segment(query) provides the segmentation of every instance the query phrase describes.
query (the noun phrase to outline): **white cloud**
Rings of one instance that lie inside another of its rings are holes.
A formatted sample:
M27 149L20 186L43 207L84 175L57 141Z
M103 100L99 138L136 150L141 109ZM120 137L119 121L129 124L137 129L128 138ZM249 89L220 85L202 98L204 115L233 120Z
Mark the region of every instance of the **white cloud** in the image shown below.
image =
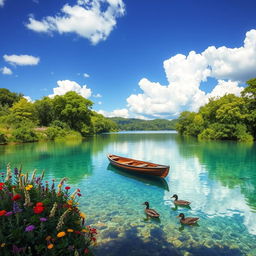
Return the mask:
M61 10L61 12L55 16L49 16L45 17L40 21L36 20L33 15L29 17L29 21L26 25L27 28L32 30L36 32L57 32L61 34L66 33L74 33L91 41L92 44L96 44L100 41L105 40L116 25L116 19L124 15L125 11L125 6L122 0L78 0L76 5L72 6L65 4Z
M97 103L100 105L102 105L102 102L100 101Z
M23 98L24 98L29 102L34 102L31 98L30 96L23 96Z
M98 93L95 95L92 96L96 98L101 98L102 96L102 95Z
M111 112L109 112L102 110L96 111L106 117L122 117L127 118L129 117L129 113L127 109L123 108L125 109L117 109Z
M91 76L89 74L85 73L82 75L86 78L89 78Z
M0 69L0 71L3 73L1 74L7 75L11 75L13 73L11 69L7 67L4 67Z
M54 96L59 95L63 95L68 92L71 91L73 91L77 93L85 98L89 98L90 97L92 93L91 89L87 88L87 86L85 85L80 85L74 81L66 80L61 80L57 81L57 83L58 87L54 88L53 89L54 94L49 95L49 97L53 98Z
M0 7L3 7L4 5L4 1L6 0L0 0Z
M11 64L23 66L28 65L37 65L39 63L40 59L39 57L35 57L30 55L4 55L3 57L5 61Z
M129 111L141 115L147 115L153 117L172 117L184 110L197 111L199 107L207 103L210 97L222 96L228 93L239 95L243 87L238 87L241 83L256 76L256 30L250 30L246 35L243 46L239 48L231 48L223 47L217 48L213 46L209 47L201 53L197 53L192 50L187 56L180 54L174 56L167 60L165 60L163 64L167 79L169 85L162 85L159 83L150 81L146 78L142 78L138 84L143 93L130 95L127 100ZM200 89L201 83L206 81L210 77L215 78L218 82L211 92L207 93Z

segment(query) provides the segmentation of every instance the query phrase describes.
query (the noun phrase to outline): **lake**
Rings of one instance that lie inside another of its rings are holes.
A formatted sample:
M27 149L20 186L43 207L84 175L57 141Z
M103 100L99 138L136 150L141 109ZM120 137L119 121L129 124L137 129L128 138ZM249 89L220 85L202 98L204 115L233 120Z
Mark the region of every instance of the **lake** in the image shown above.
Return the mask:
M22 164L24 170L31 172L35 169L46 172L45 179L50 180L54 178L59 180L63 177L69 177L68 183L73 189L80 188L83 195L80 199L80 208L87 214L87 223L98 229L98 244L94 251L96 256L169 255L204 256L219 255L232 256L241 255L256 256L256 145L233 142L200 142L192 138L184 138L173 132L125 132L121 133L105 134L89 138L81 142L69 142L61 143L47 142L0 146L0 167L2 172L5 168L6 164L10 162L12 167L18 167ZM163 180L146 178L142 176L135 176L110 166L106 156L109 153L120 155L161 164L170 165L169 175ZM182 212L187 216L201 217L197 226L182 226L176 216ZM156 209L161 215L159 220L147 219L144 213L144 206L141 204L149 200L150 207ZM180 199L191 201L191 209L175 207L171 198L172 194L178 194Z

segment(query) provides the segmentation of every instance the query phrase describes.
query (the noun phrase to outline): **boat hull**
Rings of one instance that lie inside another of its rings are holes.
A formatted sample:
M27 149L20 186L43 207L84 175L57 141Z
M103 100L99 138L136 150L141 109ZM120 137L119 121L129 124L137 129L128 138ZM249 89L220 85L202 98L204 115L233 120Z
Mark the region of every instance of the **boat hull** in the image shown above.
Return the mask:
M164 178L168 175L169 171L169 166L161 165L149 162L142 161L129 158L127 158L115 155L109 155L107 156L111 164L116 167L129 171L132 173L139 173L145 175L155 176Z

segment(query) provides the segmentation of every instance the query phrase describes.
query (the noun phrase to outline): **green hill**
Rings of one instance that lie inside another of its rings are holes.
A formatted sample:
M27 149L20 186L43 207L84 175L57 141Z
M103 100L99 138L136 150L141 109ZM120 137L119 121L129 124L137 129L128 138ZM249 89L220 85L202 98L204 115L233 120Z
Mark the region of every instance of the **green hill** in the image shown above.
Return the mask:
M156 119L152 120L144 120L140 119L130 118L112 117L114 118L108 118L116 123L117 123L119 131L120 130L175 130L175 126L177 122L177 120Z

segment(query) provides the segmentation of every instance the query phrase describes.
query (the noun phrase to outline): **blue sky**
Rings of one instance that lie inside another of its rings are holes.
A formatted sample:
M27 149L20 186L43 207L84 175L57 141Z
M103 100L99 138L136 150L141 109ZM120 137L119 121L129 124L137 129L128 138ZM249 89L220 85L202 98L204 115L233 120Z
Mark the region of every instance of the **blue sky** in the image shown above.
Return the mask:
M246 81L256 76L256 21L255 14L256 4L255 0L136 0L76 0L68 1L46 0L0 0L0 86L16 92L20 92L34 100L50 95L62 94L70 90L74 90L94 102L93 109L107 116L115 116L149 118L175 118L183 110L195 111L211 97L232 93L239 95Z

